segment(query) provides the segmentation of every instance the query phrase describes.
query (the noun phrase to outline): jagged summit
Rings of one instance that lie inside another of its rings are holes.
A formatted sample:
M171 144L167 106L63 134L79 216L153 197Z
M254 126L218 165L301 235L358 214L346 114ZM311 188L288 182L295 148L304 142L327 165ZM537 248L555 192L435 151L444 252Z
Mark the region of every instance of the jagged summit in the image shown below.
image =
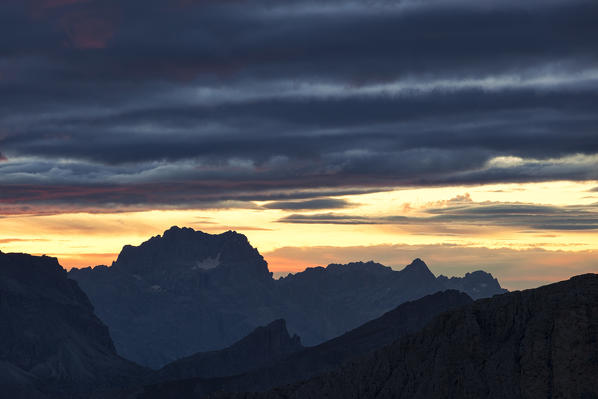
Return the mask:
M332 263L325 267L320 266L307 268L305 271L297 273L292 273L282 279L322 273L332 274L331 275L347 273L362 273L391 274L397 272L390 267L371 260L365 262L360 261L343 264ZM405 267L402 271L407 271L409 272L418 271L422 273L426 272L433 276L427 267L425 263L418 258L411 264Z
M381 264L371 260L366 262L351 262L347 264L331 264L326 267L326 269L333 272L354 271L380 272L387 272L393 270L389 267Z
M186 227L172 226L161 235L154 236L149 240L162 238L165 239L172 239L176 240L186 236L189 237L196 237L200 236L207 237L222 237L228 239L235 239L241 242L246 242L244 243L249 244L247 237L245 235L232 230L227 231L219 234L212 234Z
M425 262L419 258L417 258L413 260L411 264L407 265L404 269L402 269L403 272L416 273L422 275L427 275L433 277L434 277L434 275L429 269Z
M164 381L197 377L206 378L222 377L239 374L249 370L265 366L285 356L303 349L299 336L295 335L291 336L288 332L285 319L277 319L265 326L258 327L245 337L226 349L195 354L181 359L171 363L159 370L154 377Z
M474 299L492 296L498 294L506 293L507 289L502 289L497 279L492 276L492 274L480 270L469 273L467 272L463 278L455 277L449 278L443 275L438 276L438 281L442 283L445 287L455 289L466 292Z
M304 272L294 274L290 274L286 278L307 273L307 274L320 273L329 273L336 274L357 272L380 273L385 274L398 272L390 267L381 264L372 260L366 262L360 261L343 264L332 263L325 267L320 266L307 268ZM434 274L429 269L425 262L419 258L415 258L412 263L403 268L400 272L406 272L409 274L417 274L423 276L435 278Z
M266 341L269 349L276 350L281 347L302 347L300 337L295 334L291 336L288 331L286 323L286 319L277 319L265 326L256 328L251 334L238 343L251 343L257 339L262 339Z
M162 234L155 236L138 246L125 245L117 259L111 266L116 270L141 275L145 275L153 273L174 272L178 273L191 271L200 272L220 268L233 269L236 273L249 274L255 277L267 279L271 277L267 264L257 250L251 246L246 236L232 231L214 235L192 229L173 226Z

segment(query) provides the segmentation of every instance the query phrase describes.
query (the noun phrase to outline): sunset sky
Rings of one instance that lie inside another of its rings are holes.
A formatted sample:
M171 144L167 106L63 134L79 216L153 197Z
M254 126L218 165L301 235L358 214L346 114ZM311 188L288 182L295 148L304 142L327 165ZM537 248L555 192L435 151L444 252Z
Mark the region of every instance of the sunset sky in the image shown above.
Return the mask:
M0 7L0 251L55 255L66 268L111 263L125 243L136 245L176 224L217 234L230 229L246 234L276 272L295 272L314 265L370 259L398 268L420 256L436 274L459 275L479 268L491 272L508 289L528 288L598 269L598 2L591 0L477 0L3 0Z

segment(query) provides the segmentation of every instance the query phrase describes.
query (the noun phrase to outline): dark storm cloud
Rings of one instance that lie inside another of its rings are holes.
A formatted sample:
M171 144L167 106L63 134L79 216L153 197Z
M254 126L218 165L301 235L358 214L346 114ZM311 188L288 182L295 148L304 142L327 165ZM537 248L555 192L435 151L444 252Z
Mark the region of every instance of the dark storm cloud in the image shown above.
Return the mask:
M324 213L326 214L313 214L309 215L299 214L293 214L280 219L279 222L286 223L315 224L352 224L356 225L361 224L385 224L390 222L392 218L377 218L361 216L341 215L343 214Z
M596 55L587 51L593 42L597 12L595 3L588 1L538 2L520 6L514 2L488 2L487 7L463 2L423 2L411 7L388 7L400 1L376 5L369 1L306 2L299 0L284 2L204 2L201 6L180 8L166 0L117 2L112 0L80 2L70 6L45 8L33 17L37 24L18 29L14 20L24 24L32 18L14 1L8 2L5 29L16 29L17 39L2 44L19 52L38 52L53 41L54 48L71 48L69 38L78 32L69 22L69 15L78 15L82 21L97 21L85 30L89 42L105 44L107 50L97 53L63 52L49 55L56 63L74 62L78 69L69 71L74 76L102 79L145 78L187 79L196 75L226 76L245 73L260 77L310 75L344 79L349 77L356 82L372 79L384 80L407 73L429 72L442 75L460 75L471 70L483 75L529 66L533 67L556 60L583 63L595 61ZM111 26L109 35L103 26Z
M594 1L541 1L522 2L297 0L287 1L131 0L6 0L0 6L0 187L2 204L38 205L49 201L59 207L164 206L188 207L230 201L250 201L282 195L299 201L304 190L315 187L337 192L363 185L367 191L399 186L598 179L598 118L594 109L598 99L598 54L594 49L598 30L598 4ZM22 186L40 195L21 194Z
M283 223L324 224L385 224L429 226L430 231L434 231L441 224L473 226L495 226L521 229L542 230L598 230L598 204L587 206L550 206L514 203L465 203L458 206L452 206L427 209L424 216L396 216L374 217L356 216L332 213L307 215L303 214L293 214L278 220Z
M161 209L201 209L258 208L253 201L277 201L315 198L314 202L323 200L319 197L331 195L337 196L361 194L384 191L384 188L377 187L373 189L363 188L356 189L344 187L322 190L311 189L312 185L310 181L294 181L284 184L278 181L274 183L247 181L248 182L152 183L129 185L101 184L89 185L3 185L0 191L0 204L2 204L2 214L8 215L31 214L51 214L65 212L88 212L95 213L141 211L157 207Z
M171 160L200 157L222 160L235 156L259 161L280 154L294 158L316 158L330 153L354 149L366 149L374 152L411 150L421 148L456 151L473 149L486 152L484 158L497 154L545 158L577 153L592 154L598 152L596 133L598 118L594 113L597 96L594 90L540 92L528 89L490 93L479 90L463 90L458 93L433 92L414 96L330 99L325 98L264 100L238 104L166 107L125 112L119 114L93 117L48 118L32 124L27 133L14 133L4 138L3 144L14 151L45 157L69 157L113 164L166 159ZM90 146L90 135L96 145Z
M522 204L476 204L471 206L455 207L450 207L446 209L429 209L429 213L435 215L432 219L450 222L483 223L488 222L493 225L512 226L525 226L538 230L598 230L598 203L591 206L549 206Z
M263 206L268 209L291 210L309 210L332 209L339 209L354 206L351 202L341 199L324 198L320 199L316 199L304 201L282 201L269 203Z

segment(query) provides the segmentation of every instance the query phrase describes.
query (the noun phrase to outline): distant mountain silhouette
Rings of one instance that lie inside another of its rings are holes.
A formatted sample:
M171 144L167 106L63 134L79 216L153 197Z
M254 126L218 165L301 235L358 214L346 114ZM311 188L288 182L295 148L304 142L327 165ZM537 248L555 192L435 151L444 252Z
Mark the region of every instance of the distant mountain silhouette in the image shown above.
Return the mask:
M440 315L419 332L409 335L363 359L307 381L275 389L266 393L214 394L212 398L243 399L309 399L314 398L345 399L360 398L383 399L466 398L598 398L598 274L587 274L536 289L516 292L478 301L462 308Z
M109 327L119 354L138 363L158 368L172 361L191 354L224 348L244 337L255 328L280 318L280 313L266 305L277 301L274 291L274 283L266 263L258 252L250 246L245 236L231 232L218 235L211 235L189 229L172 228L160 236L154 237L138 247L126 246L111 267L99 267L70 271L69 275L78 282L91 299L98 315Z
M304 344L311 346L326 341L377 317L401 303L455 286L474 297L489 296L505 292L491 275L481 272L456 279L436 278L419 258L400 272L373 262L362 262L311 268L279 280L274 280L263 257L249 243L245 236L234 232L213 235L187 228L172 227L161 236L154 237L137 247L125 246L113 266L70 270L69 276L77 281L90 298L98 315L109 327L118 351L123 356L144 365L157 369L174 360L194 354L224 348L244 337L257 327L265 325L276 319L285 319L290 331L300 336Z
M71 398L84 397L93 390L119 386L127 382L132 377L141 377L147 371L119 357L116 352L106 326L94 315L91 303L75 281L68 279L66 271L60 266L55 258L33 256L22 254L7 254L0 252L0 396L8 398Z
M405 303L384 315L338 337L314 347L309 347L286 356L271 364L240 375L217 379L195 378L148 386L139 398L147 399L192 397L218 391L260 391L279 385L303 380L325 371L333 370L342 364L387 345L407 334L419 330L436 315L471 303L472 299L465 294L454 290L449 290L424 297L414 301Z
M442 275L438 276L437 280L447 289L453 289L468 293L468 295L474 299L477 299L491 297L499 293L505 293L508 291L501 288L497 279L492 277L490 274L483 271L475 271L467 274L463 277L454 277L448 278Z
M212 378L240 374L258 368L267 366L293 353L300 351L304 348L301 344L298 336L291 337L286 328L285 320L279 319L264 327L259 327L247 336L231 346L222 350L196 354L173 362L151 375L150 379L154 382L158 380L177 380L195 377Z

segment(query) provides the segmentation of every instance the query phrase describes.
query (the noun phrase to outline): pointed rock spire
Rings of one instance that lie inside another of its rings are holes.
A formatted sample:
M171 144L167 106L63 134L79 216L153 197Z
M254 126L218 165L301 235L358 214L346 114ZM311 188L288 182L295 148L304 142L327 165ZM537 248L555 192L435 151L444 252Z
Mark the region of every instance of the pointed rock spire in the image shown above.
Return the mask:
M425 262L419 258L417 258L413 260L411 264L408 265L401 271L406 272L417 273L423 275L430 275L434 277L433 273L431 272Z

